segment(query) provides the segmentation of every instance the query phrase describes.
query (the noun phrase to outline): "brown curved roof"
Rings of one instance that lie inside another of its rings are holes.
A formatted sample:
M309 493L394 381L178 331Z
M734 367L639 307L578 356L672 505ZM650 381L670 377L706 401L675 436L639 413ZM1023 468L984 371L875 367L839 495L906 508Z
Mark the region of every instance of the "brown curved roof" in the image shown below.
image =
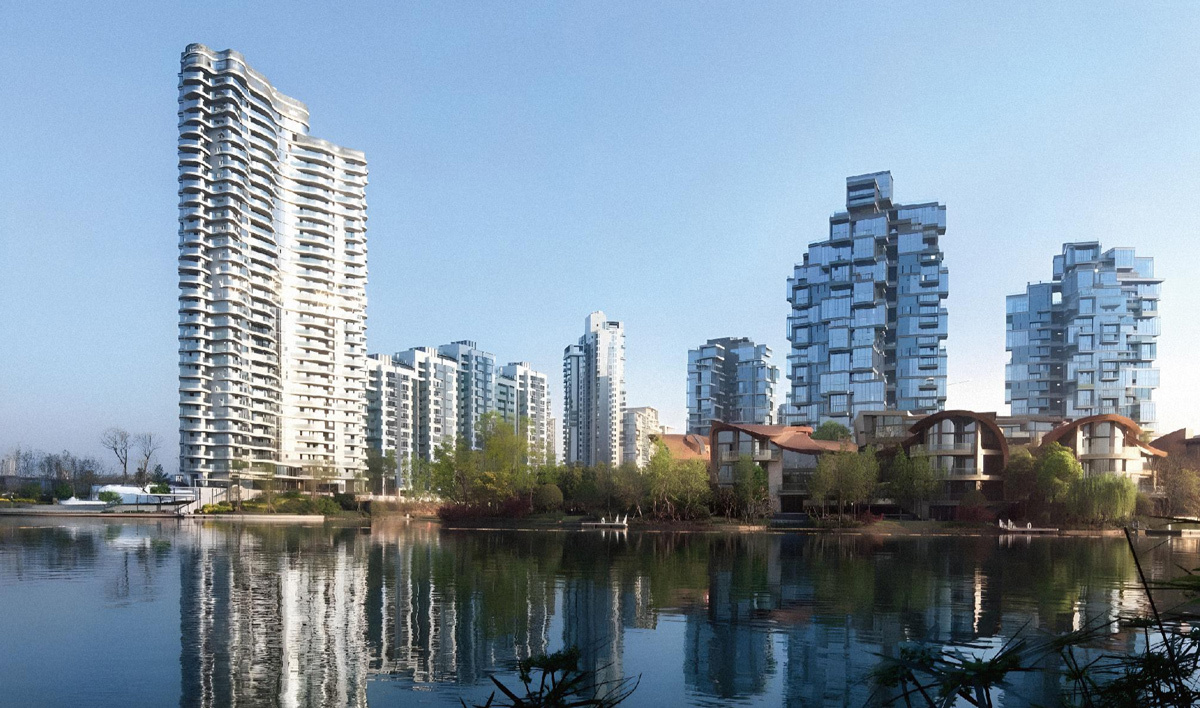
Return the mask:
M998 425L993 414L985 414L963 409L957 409L938 412L924 417L909 427L910 437L904 441L903 445L906 449L910 446L919 443L918 434L939 422L950 418L963 417L973 420L990 430L994 435L1000 447L1003 456L1006 462L1009 454L1008 441Z
M857 445L849 441L831 441L812 439L813 428L805 426L776 426L749 424L733 424L713 421L709 438L715 440L716 434L722 430L735 430L744 432L761 439L765 438L780 448L802 453L817 454L827 452L858 451Z
M672 458L678 460L698 460L709 461L709 443L708 438L697 434L667 434L650 434L650 439L662 442L670 453Z
M1115 414L1099 414L1064 423L1042 437L1042 446L1058 441L1081 426L1088 423L1109 422L1118 424L1133 436L1134 443L1145 452L1150 455L1160 457L1166 457L1168 453L1141 442L1142 429L1136 422L1129 418Z

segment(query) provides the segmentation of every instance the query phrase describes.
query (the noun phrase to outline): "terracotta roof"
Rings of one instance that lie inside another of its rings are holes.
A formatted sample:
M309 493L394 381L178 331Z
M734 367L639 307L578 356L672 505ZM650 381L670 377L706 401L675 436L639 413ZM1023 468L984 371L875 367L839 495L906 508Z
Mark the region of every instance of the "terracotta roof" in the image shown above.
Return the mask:
M709 446L707 437L695 434L652 434L648 436L653 440L661 441L671 454L672 458L679 460L702 460L707 461L709 457Z
M1042 440L1042 445L1056 442L1086 423L1111 422L1119 425L1132 435L1135 444L1147 454L1158 457L1167 457L1167 452L1146 444L1140 441L1142 430L1136 422L1126 417L1115 414L1100 414L1079 419L1066 423L1045 434Z
M760 438L765 438L780 448L802 453L816 453L845 451L857 451L857 447L853 442L817 440L811 437L813 428L805 426L775 426L713 422L712 435L722 430L739 430Z

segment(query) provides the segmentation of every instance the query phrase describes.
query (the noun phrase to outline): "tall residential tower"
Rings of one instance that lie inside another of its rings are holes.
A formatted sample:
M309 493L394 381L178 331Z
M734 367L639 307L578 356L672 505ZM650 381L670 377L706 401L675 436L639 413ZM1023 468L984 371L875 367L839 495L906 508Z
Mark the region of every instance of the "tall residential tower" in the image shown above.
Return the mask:
M846 210L830 217L829 238L813 243L787 283L792 312L787 321L787 335L793 347L788 361L792 392L783 423L815 425L832 419L850 427L858 412L888 409L930 413L944 409L946 397L946 363L947 311L942 302L948 297L948 274L938 240L946 231L946 207L935 202L907 205L893 203L891 173L881 172L847 178Z
M367 170L364 154L308 135L308 110L301 102L281 94L238 53L191 44L183 52L179 77L179 215L180 471L196 484L225 483L235 469L240 477L272 474L283 484L317 478L342 488L365 473L366 188Z
M1133 248L1113 248L1103 252L1098 242L1065 243L1062 254L1053 258L1053 282L1029 284L1025 293L1007 296L1006 349L1012 356L1006 370L1005 396L1013 415L1047 415L1076 419L1098 414L1118 414L1131 419L1145 429L1153 431L1157 420L1152 394L1159 382L1159 372L1154 366L1159 329L1158 306L1161 279L1154 277L1153 258L1136 256Z
M743 424L775 424L774 400L775 386L778 380L778 368L771 363L771 349L765 345L757 345L748 338L727 338L709 339L706 344L688 352L688 432L708 436L713 421Z
M622 462L622 417L626 397L624 376L625 338L622 322L608 320L603 312L593 312L585 320L585 333L576 344L568 346L564 353L564 385L563 454L567 464L597 465L603 463L615 468Z

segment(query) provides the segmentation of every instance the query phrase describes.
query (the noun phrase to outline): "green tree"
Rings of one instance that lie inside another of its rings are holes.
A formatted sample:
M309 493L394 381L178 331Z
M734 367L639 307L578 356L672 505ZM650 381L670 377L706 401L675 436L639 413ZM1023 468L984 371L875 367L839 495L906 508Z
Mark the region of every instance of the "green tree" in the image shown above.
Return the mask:
M733 466L733 490L740 517L747 519L763 518L770 513L770 504L766 470L749 456L741 456Z
M827 420L819 425L811 436L813 439L829 441L847 441L852 438L852 434L849 428L833 420Z
M1082 466L1069 449L1057 443L1051 443L1043 446L1037 466L1037 488L1040 495L1044 500L1051 503L1061 501L1073 482L1083 476Z
M856 503L869 500L873 494L877 483L879 467L874 448L868 447L857 452L845 450L821 455L817 468L813 474L809 484L809 490L814 500L823 502L829 498L835 499L839 514L843 511L847 503Z
M526 437L518 434L513 423L505 420L498 412L488 412L480 418L479 424L481 448L478 452L478 464L469 466L476 474L470 485L474 490L475 501L490 502L500 502L512 496L531 492L535 482L528 463L528 441Z
M371 485L371 492L377 494L386 494L388 480L394 480L397 467L397 462L394 448L384 453L368 448L367 458L367 478Z
M1003 472L1004 497L1007 501L1020 502L1027 502L1038 490L1037 462L1028 447L1022 446L1011 449L1009 460Z
M890 480L889 485L892 498L902 506L919 514L920 504L933 498L940 486L940 481L929 463L929 458L922 456L910 458L900 449L890 463Z
M1134 513L1137 496L1136 485L1127 477L1111 474L1102 474L1089 477L1080 477L1073 480L1064 496L1069 513L1075 518L1086 523L1097 523L1114 522L1126 520Z

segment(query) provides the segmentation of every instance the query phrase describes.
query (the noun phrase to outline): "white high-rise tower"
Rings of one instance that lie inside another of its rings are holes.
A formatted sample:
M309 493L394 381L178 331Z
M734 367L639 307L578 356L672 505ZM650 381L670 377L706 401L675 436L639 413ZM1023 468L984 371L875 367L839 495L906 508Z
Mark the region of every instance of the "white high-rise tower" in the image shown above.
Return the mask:
M191 44L183 52L179 77L180 313L180 471L201 485L273 474L280 487L315 480L342 489L365 473L366 186L367 170L364 154L308 135L308 112L303 103L281 94L238 53Z
M586 332L576 344L568 346L564 353L564 410L563 433L564 456L567 464L580 464L590 466L603 463L616 468L622 461L622 418L626 400L624 372L625 354L625 337L622 323L608 320L603 312L592 312L585 321Z

